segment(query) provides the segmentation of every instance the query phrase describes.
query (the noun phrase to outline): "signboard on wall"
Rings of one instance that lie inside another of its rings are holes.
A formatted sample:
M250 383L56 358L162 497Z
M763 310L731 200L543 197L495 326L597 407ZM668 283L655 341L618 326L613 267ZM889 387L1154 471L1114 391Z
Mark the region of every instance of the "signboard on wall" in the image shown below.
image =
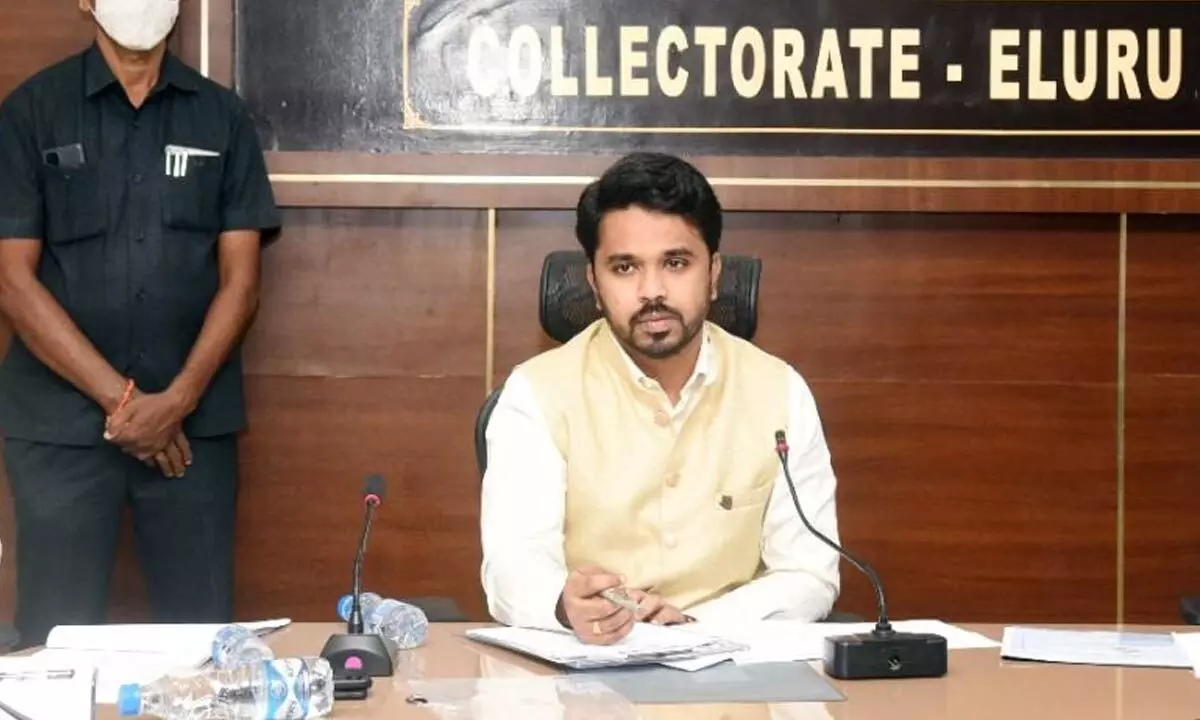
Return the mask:
M823 155L1200 156L1200 13L1191 2L1098 1L850 0L380 0L358 3L297 3L292 0L259 0L238 4L238 89L250 103L272 149L365 152L619 152L646 147L705 155Z

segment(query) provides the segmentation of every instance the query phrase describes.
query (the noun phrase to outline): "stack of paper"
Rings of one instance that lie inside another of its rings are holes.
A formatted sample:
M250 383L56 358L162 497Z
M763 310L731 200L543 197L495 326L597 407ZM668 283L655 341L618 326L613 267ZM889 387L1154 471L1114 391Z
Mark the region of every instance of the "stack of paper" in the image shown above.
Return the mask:
M744 649L739 643L686 631L679 628L637 623L631 633L622 640L610 645L595 645L583 643L572 632L514 627L503 627L468 630L466 636L476 641L512 650L570 668L579 669L628 666L661 663L729 653Z
M820 660L823 656L826 637L872 631L875 623L809 623L786 620L769 620L738 623L696 623L667 627L639 623L625 640L609 647L584 644L568 631L553 631L506 627L468 631L467 635L475 640L500 646L573 668L605 667L640 664L659 664L681 670L694 671L729 660L741 664ZM998 643L982 635L934 620L895 621L892 626L897 632L932 633L946 637L949 649L996 648Z
M85 663L70 663L52 662L32 657L0 657L0 719L23 715L34 720L91 720L94 716L95 668Z
M1173 633L1173 638L1177 646L1183 652L1193 669L1196 678L1200 679L1200 632L1192 633Z
M1004 628L1001 657L1015 659L1059 663L1116 666L1186 668L1192 667L1184 653L1170 633L1156 633L1105 631L1089 631L1037 628L1015 626Z
M82 663L94 666L98 672L96 684L96 702L107 704L115 703L121 685L129 683L148 683L172 671L199 668L211 659L213 635L224 625L216 624L131 624L127 625L59 626L51 630L45 648L31 656L45 662L67 665ZM240 624L261 635L289 625L289 618Z
M743 623L712 623L702 622L681 626L686 630L723 638L745 645L745 650L721 656L710 656L688 661L665 663L674 668L693 671L730 659L735 663L744 665L762 663L821 660L824 656L826 637L869 632L875 628L874 622L854 623L812 623L789 620L766 620ZM954 650L998 647L999 643L985 636L936 620L905 620L891 622L895 632L936 634L946 638L948 649Z

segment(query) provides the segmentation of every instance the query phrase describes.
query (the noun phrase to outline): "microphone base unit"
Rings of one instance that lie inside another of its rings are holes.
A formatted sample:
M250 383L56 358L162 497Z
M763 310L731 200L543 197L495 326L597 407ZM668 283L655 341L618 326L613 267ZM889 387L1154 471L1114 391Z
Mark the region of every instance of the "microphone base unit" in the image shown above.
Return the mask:
M371 677L391 677L394 673L392 654L387 643L380 634L337 634L330 636L319 655L330 663L335 677L342 676L365 675Z
M948 668L948 647L945 637L934 634L893 632L887 633L869 632L827 637L825 643L824 670L827 675L840 679L935 678L945 676Z

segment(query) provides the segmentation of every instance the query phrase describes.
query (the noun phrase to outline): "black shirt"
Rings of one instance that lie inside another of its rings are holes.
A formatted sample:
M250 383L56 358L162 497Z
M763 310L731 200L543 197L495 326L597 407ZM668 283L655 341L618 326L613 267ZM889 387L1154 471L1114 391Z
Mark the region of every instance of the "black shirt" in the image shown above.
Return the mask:
M43 239L38 277L108 362L147 393L164 391L182 368L200 331L219 284L217 239L224 230L263 230L264 245L275 237L281 223L254 125L239 97L167 54L157 84L141 108L135 110L96 46L89 49L41 72L16 89L0 107L0 238ZM104 414L98 405L38 361L17 337L0 369L0 428L5 436L50 443L90 445L102 441ZM194 413L185 420L184 433L198 437L222 435L243 429L245 421L240 347L214 376Z

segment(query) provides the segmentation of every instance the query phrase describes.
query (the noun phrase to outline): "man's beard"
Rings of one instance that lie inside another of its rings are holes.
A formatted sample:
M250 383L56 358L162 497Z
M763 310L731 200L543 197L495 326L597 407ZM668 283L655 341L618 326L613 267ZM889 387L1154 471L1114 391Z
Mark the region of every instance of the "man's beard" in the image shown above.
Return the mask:
M703 328L705 315L701 315L690 323L686 322L681 313L661 303L646 304L624 325L617 324L601 302L601 311L620 342L626 350L653 360L663 360L679 354L699 335ZM680 324L682 331L677 340L669 343L670 330L656 333L647 333L651 342L638 342L637 325L644 319L655 314L673 317Z

